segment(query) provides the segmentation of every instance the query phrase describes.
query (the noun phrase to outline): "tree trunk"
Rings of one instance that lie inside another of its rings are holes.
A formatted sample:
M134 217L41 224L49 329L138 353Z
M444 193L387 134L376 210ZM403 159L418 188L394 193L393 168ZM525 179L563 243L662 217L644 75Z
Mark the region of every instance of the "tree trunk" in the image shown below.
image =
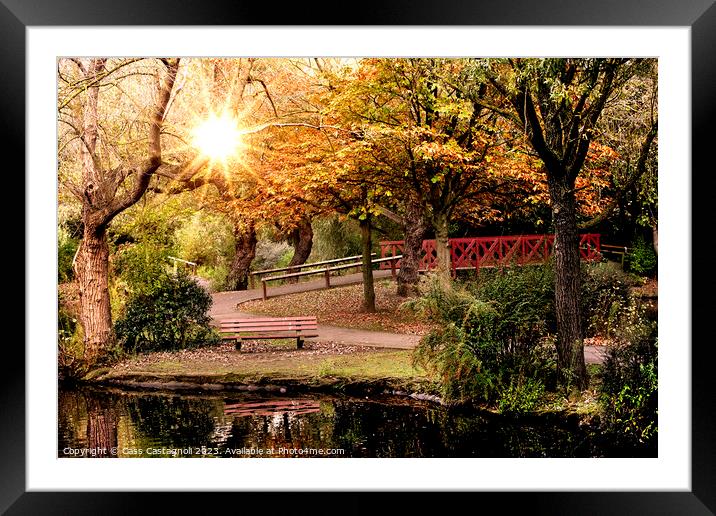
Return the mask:
M85 229L75 265L75 272L79 285L80 319L84 332L84 350L83 357L87 366L91 367L97 362L103 351L113 343L113 336L108 279L109 275L109 251L105 227L93 228L85 221Z
M576 206L574 194L574 184L568 180L566 174L558 176L551 175L548 179L551 198L555 233L554 257L555 263L555 299L558 334L557 338L558 374L564 383L584 390L587 386L588 380L584 357L580 308L580 264L579 237L576 219Z
M366 312L376 312L375 299L375 294L373 281L372 260L371 223L369 215L365 220L359 220L362 244L362 256L363 268L362 266L364 299L363 307Z
M419 201L411 199L406 202L406 210L403 227L404 231L404 245L401 262L401 266L397 278L397 296L406 297L418 294L419 272L419 267L422 256L422 245L426 230L427 229L424 220L422 206Z
M658 257L658 226L654 225L652 228L653 245L655 253Z
M310 220L304 219L299 224L297 228L290 234L290 244L294 249L294 253L288 265L289 267L304 264L309 257L312 249L313 237L313 232Z
M449 242L449 219L447 214L443 213L437 213L434 218L433 223L435 230L435 241L438 264L437 269L438 277L443 287L450 288L452 283L451 278L452 269L451 268L451 254Z
M162 163L160 134L179 65L179 59L164 59L165 73L156 74L157 96L148 112L148 146L146 158L141 160L141 166L137 165L139 156L134 157L131 165L105 168L109 163L105 157L106 149L101 153L96 152L100 132L99 125L100 117L98 108L100 83L104 76L106 59L73 60L82 73L86 90L81 111L76 113L76 132L82 143L78 146L82 165L82 180L80 188L71 187L71 191L82 203L83 238L74 266L80 289L80 319L84 334L84 365L91 367L99 361L103 352L114 343L108 286L109 252L106 234L107 227L116 216L139 201L146 191L153 175ZM127 184L124 180L130 176L134 178Z
M230 267L227 279L227 290L246 290L248 287L250 267L255 256L257 240L254 224L251 223L247 226L237 224L234 229L235 241L235 255Z
M304 264L311 254L313 239L313 231L310 219L302 219L297 228L292 231L289 238L290 244L294 249L294 253L287 267L292 267ZM293 283L297 282L299 278L291 278L289 281ZM289 269L289 272L294 272L293 270Z

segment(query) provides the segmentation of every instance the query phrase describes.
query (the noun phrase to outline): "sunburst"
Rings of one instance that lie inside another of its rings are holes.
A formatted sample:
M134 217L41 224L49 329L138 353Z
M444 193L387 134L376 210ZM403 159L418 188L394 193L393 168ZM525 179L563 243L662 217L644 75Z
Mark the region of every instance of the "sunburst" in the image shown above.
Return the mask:
M242 146L241 135L237 119L226 113L215 114L211 113L208 118L199 123L192 131L192 145L196 147L199 151L213 162L220 163L225 165L230 158L238 153Z

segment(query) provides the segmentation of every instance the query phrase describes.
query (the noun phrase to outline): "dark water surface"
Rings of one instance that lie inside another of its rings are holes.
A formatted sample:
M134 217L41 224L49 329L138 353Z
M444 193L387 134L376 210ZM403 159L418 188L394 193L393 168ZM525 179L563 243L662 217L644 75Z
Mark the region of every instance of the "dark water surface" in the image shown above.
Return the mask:
M642 456L649 453L618 449L600 443L600 437L565 421L543 419L517 420L471 411L449 409L434 404L393 397L371 400L345 396L306 394L280 397L254 393L188 394L128 391L96 388L70 388L61 386L59 396L58 457L411 457L587 457Z

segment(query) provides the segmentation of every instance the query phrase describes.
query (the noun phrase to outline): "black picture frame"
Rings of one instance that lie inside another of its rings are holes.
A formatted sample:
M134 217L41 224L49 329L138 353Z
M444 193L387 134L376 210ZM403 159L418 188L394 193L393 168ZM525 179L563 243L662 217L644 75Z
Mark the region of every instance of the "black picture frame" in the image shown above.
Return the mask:
M716 7L713 0L602 0L586 2L551 0L495 0L461 3L455 0L435 2L401 0L388 3L366 2L352 6L353 12L337 9L335 4L315 2L269 10L262 2L201 1L139 0L35 0L0 0L0 71L0 94L3 156L20 157L20 164L9 167L19 184L15 190L29 195L24 179L24 156L16 151L25 145L25 31L28 26L155 25L382 25L667 26L682 26L691 28L692 114L692 172L684 171L684 179L692 183L692 243L699 235L708 241L714 180L711 149L716 138ZM714 403L715 391L711 373L712 341L706 327L713 310L710 248L692 246L692 273L701 279L692 283L692 490L687 492L536 492L470 493L450 495L459 498L469 496L471 504L497 503L513 512L560 514L716 514L716 467ZM25 441L25 351L7 338L3 371L0 375L2 403L2 459L0 463L0 510L8 514L103 514L184 513L217 509L215 505L237 499L234 493L210 493L196 497L189 493L63 492L26 492ZM271 494L271 504L277 507L290 503L291 513L361 513L382 508L374 499L378 494L344 493L338 502L316 504L310 493ZM432 499L428 493L412 493L401 497L402 511L420 511ZM7 227L7 242L24 242L20 227ZM243 495L241 508L245 511L249 500ZM253 499L259 508L266 500ZM228 504L234 513L240 509L234 504ZM459 500L450 499L450 506L455 507ZM8 317L6 329L14 322ZM25 267L25 277L33 273Z

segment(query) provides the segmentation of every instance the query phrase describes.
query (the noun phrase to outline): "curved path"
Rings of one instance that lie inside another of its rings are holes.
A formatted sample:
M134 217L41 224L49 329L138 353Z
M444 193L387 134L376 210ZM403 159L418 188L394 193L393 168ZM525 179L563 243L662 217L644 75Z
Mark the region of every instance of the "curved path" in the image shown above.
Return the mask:
M213 293L213 304L209 314L218 321L223 317L237 316L237 305L247 301L262 299L262 290L258 288L242 291L232 291ZM309 291L325 289L325 280L321 278L316 280L272 287L268 287L267 293L269 298L284 295ZM362 272L347 275L331 277L331 286L341 286L362 283ZM373 274L374 279L381 279L390 277L390 270L375 270Z
M355 329L319 324L318 329L321 340L345 344L397 349L412 349L416 347L420 339L419 335L413 335ZM219 321L233 317L253 317L257 315L240 311L240 304L244 302L263 298L261 289L251 289L243 291L233 291L212 293L213 303L210 314L215 321ZM321 290L326 287L323 278L313 281L269 287L268 296L272 297L315 290ZM343 286L362 282L362 273L331 277L332 286ZM602 347L596 346L585 346L585 362L590 363L599 363L603 362ZM375 279L390 277L390 270L376 270L373 274ZM309 340L319 340L314 338Z

